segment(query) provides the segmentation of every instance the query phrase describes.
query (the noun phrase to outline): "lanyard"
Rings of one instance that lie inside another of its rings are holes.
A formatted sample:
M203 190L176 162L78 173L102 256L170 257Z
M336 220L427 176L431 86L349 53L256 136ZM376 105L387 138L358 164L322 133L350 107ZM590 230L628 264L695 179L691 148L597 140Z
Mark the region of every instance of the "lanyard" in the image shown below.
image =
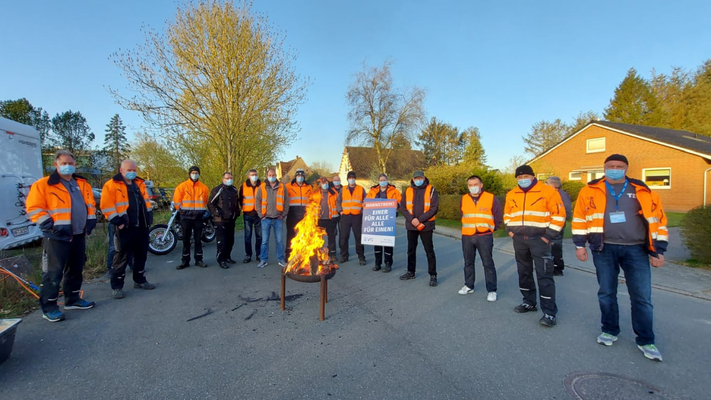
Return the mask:
M620 197L621 198L625 191L628 185L628 180L626 179L624 184L619 194L617 195L616 195L613 187L610 183L606 181L606 185L612 196L615 200L616 204L616 211L618 211L619 201Z

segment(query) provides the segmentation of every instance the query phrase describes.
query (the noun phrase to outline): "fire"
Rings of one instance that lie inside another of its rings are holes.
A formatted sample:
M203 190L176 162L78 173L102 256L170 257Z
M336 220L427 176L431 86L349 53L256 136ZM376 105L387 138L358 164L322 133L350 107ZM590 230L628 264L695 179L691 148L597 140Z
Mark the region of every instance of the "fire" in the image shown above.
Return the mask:
M323 235L325 234L325 229L318 226L318 219L320 211L320 203L312 200L307 207L305 216L296 226L296 235L291 242L291 253L288 260L288 264L284 272L289 273L303 275L322 275L330 273L332 269L337 268L337 265L329 262L328 250L323 247L324 245ZM312 268L312 263L317 263L318 267L314 274Z

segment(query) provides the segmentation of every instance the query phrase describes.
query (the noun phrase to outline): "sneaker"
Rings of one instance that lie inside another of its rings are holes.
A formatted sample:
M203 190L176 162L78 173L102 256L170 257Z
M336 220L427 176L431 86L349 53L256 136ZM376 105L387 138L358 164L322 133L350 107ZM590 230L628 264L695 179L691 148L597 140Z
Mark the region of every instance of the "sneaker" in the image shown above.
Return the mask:
M137 289L152 290L156 288L156 284L152 284L146 281L147 282L141 283L134 283L134 288Z
M434 287L438 286L437 285L437 278L436 276L432 276L430 277L429 286Z
M384 268L382 270L383 273L387 273L391 272L392 268L392 264L386 263Z
M612 346L614 342L618 340L617 336L612 335L607 333L601 333L597 338L597 343L602 344L606 346Z
M226 260L227 263L231 264L235 264L238 262L230 258Z
M544 314L542 318L539 321L540 324L546 327L552 327L557 324L556 323L556 317L552 315L546 314Z
M51 322L58 322L66 319L64 312L63 314L59 309L56 309L45 313L43 313L43 318L48 321Z
M200 260L195 262L195 266L202 268L207 268L208 266L207 264L202 261L204 260Z
M371 269L374 271L378 271L382 269L380 265L376 265Z
M123 291L121 290L123 289L114 289L112 293L112 297L115 299L123 299L125 296Z
M84 310L93 308L95 306L95 302L89 302L85 300L81 299L79 299L67 304L65 304L64 309L67 310Z
M556 276L562 276L564 275L563 270L554 269L553 275Z
M281 260L283 261L278 261L278 265L283 268L285 268L287 265L286 261L285 261Z
M400 280L406 280L415 279L415 273L413 272L407 271L407 272L399 277Z
M246 257L243 259L243 263L245 263L245 264L250 262L251 261L251 257Z
M518 313L525 313L533 311L536 311L537 309L536 305L530 305L526 303L522 303L521 305L514 307L514 311Z
M183 261L175 268L178 270L184 269L190 266L189 261Z
M348 262L348 257L342 257L339 259L339 263L343 263Z
M361 258L360 260L359 258L359 265L363 266L366 265L366 261L365 258Z
M491 302L495 302L497 299L497 292L489 292L487 295L487 301Z
M219 264L220 268L225 269L229 269L229 265L227 264L228 262L226 259L225 261L221 261Z
M458 291L458 294L463 295L470 294L474 292L474 290L465 285Z
M267 266L268 264L268 262L266 261L262 261L256 266L259 268L263 268Z
M641 346L639 345L637 346L644 354L645 357L651 360L662 361L662 357L659 351L654 344L650 344L648 345Z

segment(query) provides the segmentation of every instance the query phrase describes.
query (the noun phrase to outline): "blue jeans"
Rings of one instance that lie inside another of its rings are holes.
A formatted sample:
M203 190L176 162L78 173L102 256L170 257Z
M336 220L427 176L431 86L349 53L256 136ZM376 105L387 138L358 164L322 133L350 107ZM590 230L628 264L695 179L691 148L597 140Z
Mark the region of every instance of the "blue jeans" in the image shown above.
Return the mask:
M260 257L262 262L268 262L269 248L270 228L274 227L274 232L276 240L276 246L277 258L279 262L284 262L284 255L285 247L283 241L283 220L276 218L274 219L266 218L261 221L262 236L261 255Z
M599 287L598 296L601 313L602 332L617 336L620 332L619 321L619 314L617 296L618 276L621 268L623 270L631 302L631 314L633 329L637 336L636 343L640 345L654 344L655 339L653 331L653 306L651 300L651 268L649 262L649 256L644 245L618 245L605 243L601 252L592 251Z

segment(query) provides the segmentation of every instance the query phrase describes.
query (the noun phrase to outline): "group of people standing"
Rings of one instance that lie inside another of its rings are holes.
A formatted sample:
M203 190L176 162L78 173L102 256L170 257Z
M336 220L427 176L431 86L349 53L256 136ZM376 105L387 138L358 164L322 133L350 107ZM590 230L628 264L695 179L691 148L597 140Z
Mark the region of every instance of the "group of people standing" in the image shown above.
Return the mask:
M203 212L208 208L215 219L217 239L217 263L224 269L237 262L232 259L235 223L241 212L244 223L245 264L256 258L259 269L268 265L270 233L275 232L277 264L285 268L292 250L290 244L309 204L314 201L320 204L319 225L324 228L328 237L328 252L332 262L337 260L336 237L340 236L340 263L349 262L349 235L354 235L359 265L366 265L365 250L361 242L363 206L365 199L393 199L397 201L397 211L403 214L407 233L407 271L399 277L402 281L415 279L418 240L422 242L428 263L429 286L437 287L437 269L433 238L439 204L438 193L422 171L415 171L403 195L383 173L368 191L356 182L356 173L348 172L347 185L342 186L338 175L320 178L313 187L305 181L305 172L299 169L291 183L278 182L275 169L268 169L265 182L260 181L256 170L250 170L247 180L237 189L230 171L223 174L222 183L210 191L200 180L200 169L196 166L189 168L189 178L175 189L173 204L181 216L183 246L180 270L190 266L191 242L196 266L205 268L201 241ZM598 298L601 311L602 332L597 338L598 343L611 347L620 331L617 298L617 286L620 269L624 271L632 306L632 320L638 346L647 358L660 361L662 357L654 343L650 267L663 267L668 237L666 218L658 195L642 182L627 176L628 160L622 155L614 154L605 159L605 177L591 181L580 191L572 215L572 232L578 260L587 261L586 243L590 246L599 284ZM488 302L497 301L497 274L493 258L494 232L502 226L512 239L523 302L513 309L519 314L543 309L540 325L553 328L557 322L556 285L554 276L563 276L562 240L566 221L571 215L571 202L557 177L549 177L545 183L538 181L531 166L523 165L516 169L517 186L508 192L503 207L493 194L486 191L481 177L474 175L467 179L468 192L460 200L462 246L465 284L457 293L464 295L473 293L475 284L475 260L477 252L483 265ZM85 238L96 226L95 205L91 188L86 179L76 174L74 155L64 150L55 153L55 172L32 185L27 201L27 214L43 231L43 269L40 303L44 318L52 323L66 319L56 303L62 278L66 310L93 308L95 304L81 298L80 293L85 256ZM115 253L111 262L111 288L115 299L122 299L126 266L132 259L134 288L149 290L156 288L145 277L149 227L154 219L144 180L136 176L136 162L125 160L121 164L119 173L103 185L100 208L115 232L111 238ZM375 246L373 271L391 272L393 264L393 247ZM285 247L282 235L286 218L287 242Z

